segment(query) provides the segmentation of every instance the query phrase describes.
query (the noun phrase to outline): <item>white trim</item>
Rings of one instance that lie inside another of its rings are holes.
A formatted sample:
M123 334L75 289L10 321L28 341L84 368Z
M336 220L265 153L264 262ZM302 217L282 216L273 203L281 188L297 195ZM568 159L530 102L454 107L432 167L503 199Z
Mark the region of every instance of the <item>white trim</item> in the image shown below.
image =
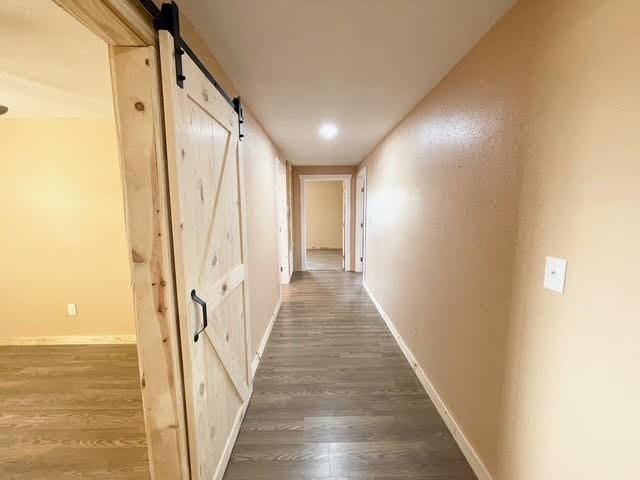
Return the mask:
M366 205L367 185L367 168L366 166L356 173L356 194L355 245L355 264L354 272L364 272L366 263L366 225L367 221L366 217L367 211ZM364 189L364 195L361 195L361 189ZM360 261L361 257L364 260Z
M363 286L400 347L406 358L413 369L426 392L434 404L474 472L479 480L493 480L491 475L473 446L460 427L447 406L429 379L393 323L380 304L376 299L367 284L363 280Z
M258 366L260 362L265 348L269 338L280 309L282 300L280 296L276 305L273 313L270 319L269 323L258 348L251 366L251 372L252 378L254 377Z
M290 264L289 231L288 217L287 194L287 173L286 166L276 157L274 157L275 175L276 222L279 265L278 275L280 284L289 284L292 269Z
M344 214L344 227L343 236L345 248L344 249L344 271L351 271L351 184L352 174L338 174L334 175L312 174L299 176L300 186L300 233L301 243L300 247L301 255L301 270L306 272L306 216L304 188L306 181L342 181L346 194L346 199L343 206Z
M22 337L0 337L0 345L90 345L113 344L136 344L136 335L111 335L109 336L44 336Z

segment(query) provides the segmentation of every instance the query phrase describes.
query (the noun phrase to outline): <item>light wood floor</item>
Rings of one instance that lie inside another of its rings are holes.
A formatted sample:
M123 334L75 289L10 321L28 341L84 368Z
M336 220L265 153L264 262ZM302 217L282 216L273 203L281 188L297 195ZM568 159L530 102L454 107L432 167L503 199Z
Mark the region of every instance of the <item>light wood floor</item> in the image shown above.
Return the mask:
M306 254L306 266L307 270L316 271L339 271L343 270L343 261L342 256L343 254L341 249L307 249Z
M254 392L225 476L225 480L285 480L289 479L374 480L396 479L467 480L476 478L405 358L361 285L361 274L340 272L306 272L295 274L293 281L284 292L283 303L255 378Z
M108 345L72 346L0 346L0 478L10 480L107 479L150 479L135 345Z

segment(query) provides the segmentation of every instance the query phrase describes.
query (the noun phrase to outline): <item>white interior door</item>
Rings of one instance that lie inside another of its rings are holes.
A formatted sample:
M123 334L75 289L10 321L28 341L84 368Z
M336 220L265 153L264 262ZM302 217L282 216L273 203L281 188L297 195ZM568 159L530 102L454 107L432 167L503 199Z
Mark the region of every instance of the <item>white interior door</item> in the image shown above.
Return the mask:
M346 225L347 209L348 208L347 201L347 192L346 183L343 179L342 184L343 189L342 200L342 249L341 253L342 257L342 270L346 270L345 259L347 237L345 223Z
M290 270L289 253L289 229L287 199L287 176L285 167L278 158L275 159L276 189L277 227L278 229L278 243L280 270L280 284L289 284L291 274Z
M366 241L366 169L358 173L356 180L356 251L355 272L363 272L364 270L366 251L365 245Z
M177 86L174 57L174 43L170 33L159 31L165 114L169 183L179 320L185 388L187 422L192 480L221 479L223 474L251 393L251 381L249 355L248 297L245 266L246 250L244 221L243 166L241 161L237 114L188 56L183 54L184 89Z
M291 207L293 204L293 171L292 167L289 163L287 166L287 197L288 201L287 216L288 238L287 240L288 248L288 253L290 274L290 278L293 271L294 262L293 243L293 221Z

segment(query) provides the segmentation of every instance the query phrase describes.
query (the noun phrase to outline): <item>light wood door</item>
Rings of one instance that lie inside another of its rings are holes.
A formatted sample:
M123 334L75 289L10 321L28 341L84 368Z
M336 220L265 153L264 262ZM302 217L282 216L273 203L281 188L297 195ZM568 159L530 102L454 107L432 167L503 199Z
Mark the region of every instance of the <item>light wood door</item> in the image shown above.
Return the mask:
M251 393L251 377L249 371L248 297L245 262L246 250L244 221L243 166L241 161L237 114L187 55L183 55L184 89L176 84L173 38L166 32L160 31L160 45L163 89L164 95L169 183L179 320L185 390L191 474L194 480L221 479ZM205 313L209 324L196 338L196 333L204 328Z

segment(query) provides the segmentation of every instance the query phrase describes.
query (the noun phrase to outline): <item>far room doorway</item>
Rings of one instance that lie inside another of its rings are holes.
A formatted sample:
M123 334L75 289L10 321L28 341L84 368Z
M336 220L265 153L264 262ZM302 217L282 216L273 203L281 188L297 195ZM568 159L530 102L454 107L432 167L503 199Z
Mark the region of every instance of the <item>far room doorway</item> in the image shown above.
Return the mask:
M304 175L300 177L301 183L301 236L302 264L303 270L330 271L345 271L345 265L350 265L350 253L348 232L350 232L350 220L349 215L351 175Z

